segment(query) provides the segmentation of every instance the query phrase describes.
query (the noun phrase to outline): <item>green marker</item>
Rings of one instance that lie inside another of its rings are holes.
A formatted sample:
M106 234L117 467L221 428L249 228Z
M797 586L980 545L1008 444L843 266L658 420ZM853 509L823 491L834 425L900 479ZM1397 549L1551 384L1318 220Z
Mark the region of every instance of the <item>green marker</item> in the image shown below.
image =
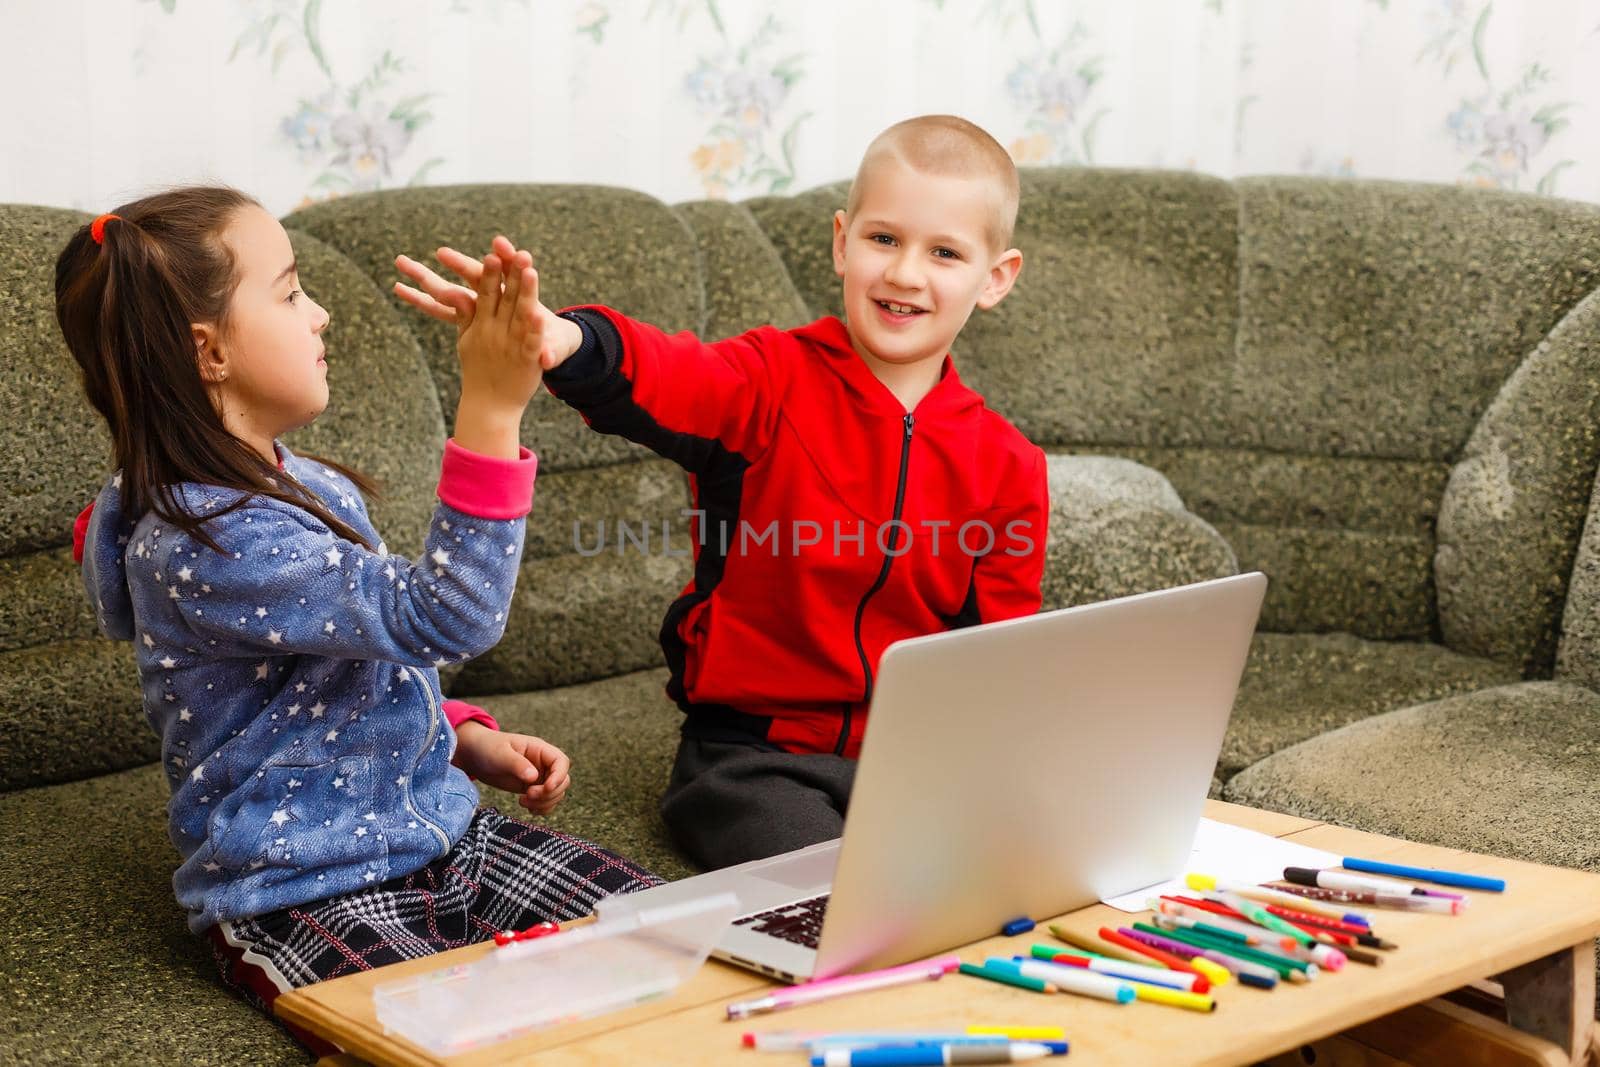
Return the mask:
M1055 987L1042 980L1025 977L1012 971L998 968L991 969L986 965L976 965L961 962L959 969L960 973L1022 988L1041 993L1055 993Z

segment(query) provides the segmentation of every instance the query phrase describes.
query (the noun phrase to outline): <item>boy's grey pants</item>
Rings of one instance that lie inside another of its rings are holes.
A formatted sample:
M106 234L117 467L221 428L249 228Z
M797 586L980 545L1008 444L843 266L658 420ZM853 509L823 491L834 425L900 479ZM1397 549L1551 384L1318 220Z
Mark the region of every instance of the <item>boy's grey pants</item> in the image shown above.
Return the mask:
M670 781L660 803L661 814L677 841L695 863L708 870L775 855L840 836L857 761L830 754L792 754L758 743L712 741L684 735L679 746Z

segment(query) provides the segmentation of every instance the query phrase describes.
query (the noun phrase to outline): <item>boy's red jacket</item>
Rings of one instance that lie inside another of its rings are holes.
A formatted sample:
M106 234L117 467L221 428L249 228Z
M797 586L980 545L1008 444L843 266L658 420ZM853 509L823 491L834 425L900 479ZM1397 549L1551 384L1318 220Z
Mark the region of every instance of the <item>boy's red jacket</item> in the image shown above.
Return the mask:
M1045 455L961 382L948 356L939 382L910 415L853 351L845 325L832 316L788 332L770 326L708 345L687 332L671 336L607 308L590 306L562 312L584 328L585 345L544 380L594 428L641 443L688 470L697 510L694 577L667 612L660 636L672 677L667 691L688 713L685 732L703 737L748 740L752 735L785 750L857 756L879 656L895 640L1038 611L1048 515Z

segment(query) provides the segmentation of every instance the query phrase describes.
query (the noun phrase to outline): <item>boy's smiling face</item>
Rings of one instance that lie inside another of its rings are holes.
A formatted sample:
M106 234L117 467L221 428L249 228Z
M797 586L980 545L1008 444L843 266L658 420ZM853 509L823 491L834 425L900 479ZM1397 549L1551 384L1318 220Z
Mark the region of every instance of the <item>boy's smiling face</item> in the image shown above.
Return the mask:
M1021 252L993 247L1000 196L991 179L922 173L893 157L874 165L852 213L835 213L833 251L835 270L842 279L848 331L857 351L881 379L907 366L944 356L975 307L992 308L1009 291L1021 266Z

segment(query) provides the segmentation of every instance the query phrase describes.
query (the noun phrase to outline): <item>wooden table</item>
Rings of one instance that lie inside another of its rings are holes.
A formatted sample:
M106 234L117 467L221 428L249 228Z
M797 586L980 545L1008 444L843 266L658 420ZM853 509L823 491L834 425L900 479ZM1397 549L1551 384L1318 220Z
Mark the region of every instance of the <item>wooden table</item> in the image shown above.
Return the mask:
M1218 991L1218 1010L1210 1016L1141 1002L1124 1007L1068 995L1044 996L957 975L933 982L862 994L733 1023L723 1017L726 1003L755 995L772 984L754 974L711 960L675 996L610 1015L534 1033L443 1059L381 1030L373 1014L371 987L413 973L471 960L492 948L486 944L328 981L281 995L277 1013L374 1064L464 1067L529 1060L545 1065L671 1063L773 1067L807 1062L801 1054L756 1053L739 1047L739 1035L746 1030L899 1028L952 1029L971 1023L1063 1026L1073 1047L1066 1064L1251 1064L1318 1041L1322 1063L1582 1063L1594 1032L1594 938L1600 934L1600 876L1428 846L1212 801L1208 816L1328 851L1502 877L1510 886L1505 894L1476 893L1462 917L1377 911L1379 934L1401 945L1378 968L1354 964L1305 985L1282 983L1271 992L1229 984ZM1429 999L1495 976L1503 987L1508 1025L1476 1019L1453 1005ZM1041 927L1031 934L986 939L959 950L963 959L979 963L988 955L1026 953L1031 942L1051 940ZM1130 917L1098 903L1054 920L1078 932L1091 933L1103 924L1126 924Z

